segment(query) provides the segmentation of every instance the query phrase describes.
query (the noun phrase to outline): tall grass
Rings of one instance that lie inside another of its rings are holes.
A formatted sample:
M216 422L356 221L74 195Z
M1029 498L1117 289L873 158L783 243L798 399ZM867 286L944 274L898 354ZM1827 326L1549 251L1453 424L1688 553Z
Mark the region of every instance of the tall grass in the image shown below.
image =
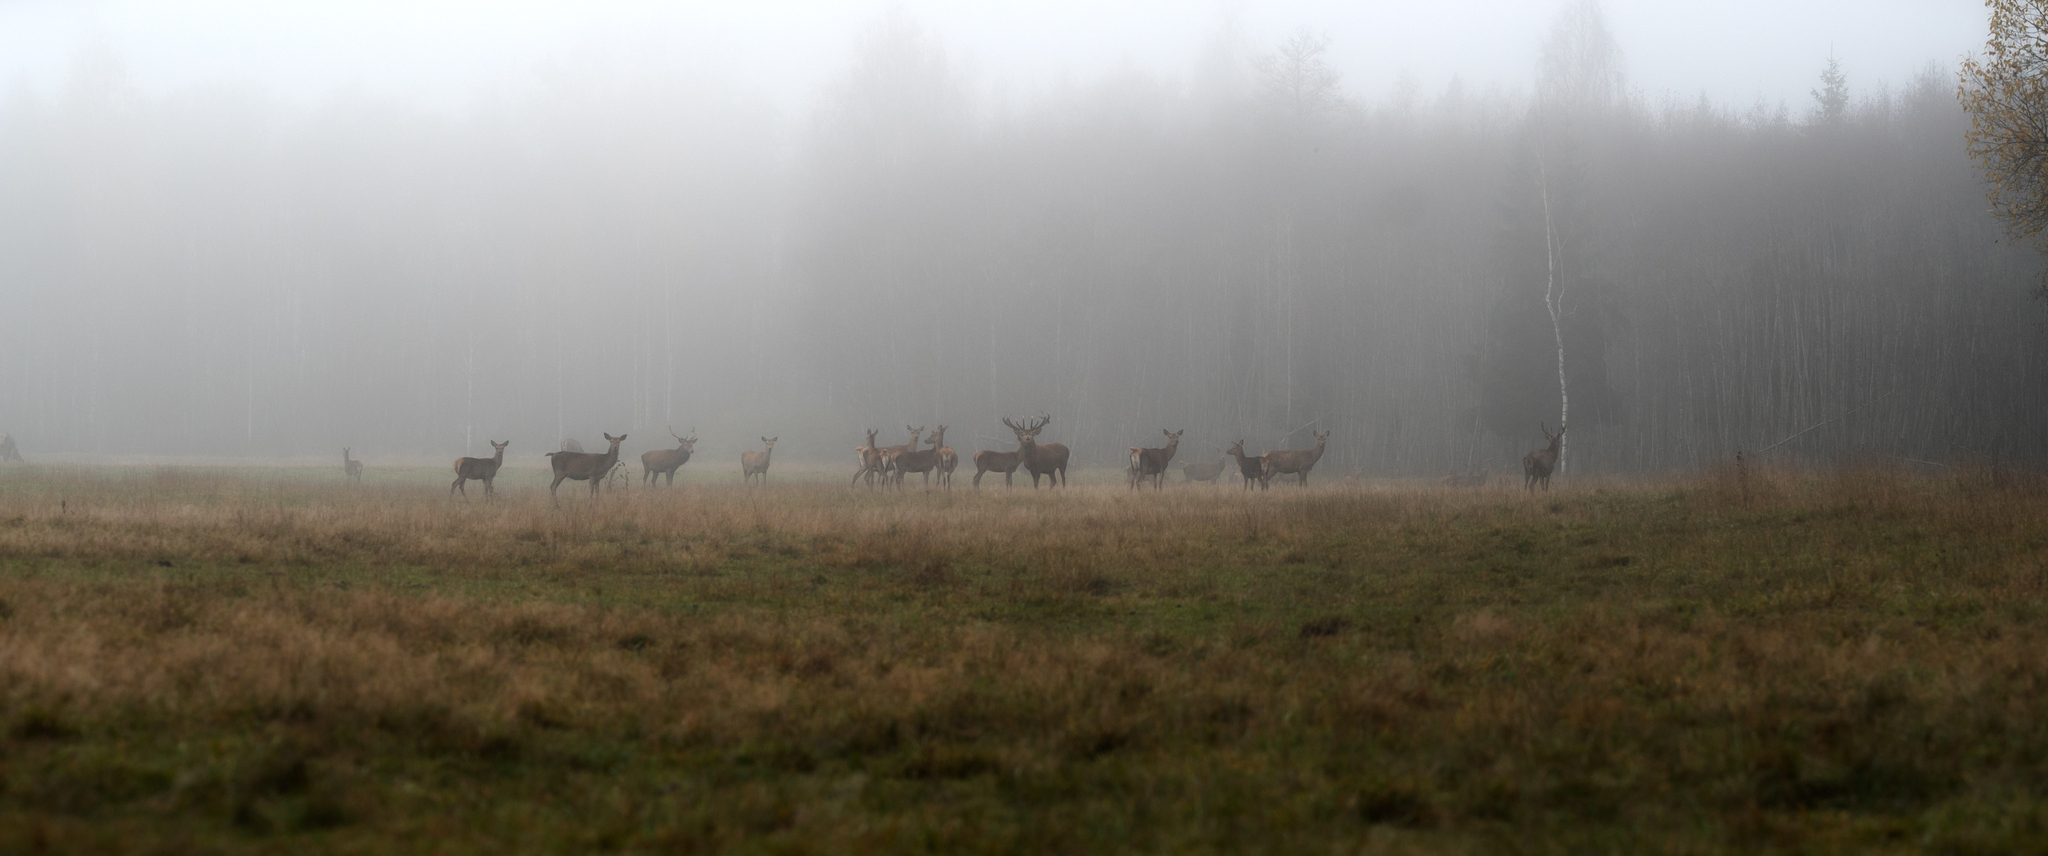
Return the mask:
M1034 851L1601 851L2022 850L2042 847L2048 754L2048 493L2033 479L1987 470L1924 478L1874 468L1819 474L1748 469L1652 483L1579 486L1541 495L1375 483L1247 493L1215 487L871 493L817 482L746 489L728 482L560 499L516 482L499 502L448 500L439 475L372 472L369 486L231 471L6 468L0 481L0 850L733 850L771 852Z

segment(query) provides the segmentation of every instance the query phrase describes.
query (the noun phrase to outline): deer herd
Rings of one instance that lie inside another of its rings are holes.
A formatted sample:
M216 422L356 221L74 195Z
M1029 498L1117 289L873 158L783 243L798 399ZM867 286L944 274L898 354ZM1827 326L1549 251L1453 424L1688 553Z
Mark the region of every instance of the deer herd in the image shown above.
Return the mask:
M958 455L944 442L948 426L939 424L926 438L926 428L907 425L908 443L880 446L877 429L866 430L867 444L855 447L858 464L851 485L901 489L908 474L921 474L924 489L950 489ZM1038 443L1039 435L1053 419L1043 412L1027 422L1005 417L1000 422L1012 431L1018 445L1014 451L981 450L972 455L975 471L971 484L978 489L984 474L1001 473L1008 488L1020 467L1031 476L1033 490L1043 478L1049 487L1066 487L1070 450L1061 443ZM1302 488L1327 447L1330 431L1313 432L1314 448L1277 450L1254 456L1246 452L1243 438L1235 441L1213 461L1183 461L1179 465L1186 482L1218 483L1234 458L1243 488L1268 489L1274 477L1292 475ZM603 453L585 452L575 440L564 440L559 450L547 453L554 478L548 489L552 498L563 480L589 481L593 498L608 477L616 484L630 484L630 472L619 458L620 445L628 438L603 434L610 447ZM1129 447L1125 481L1135 491L1148 483L1158 492L1177 452L1184 431L1161 430L1166 442L1161 447ZM673 486L676 471L690 460L698 439L694 431L686 438L668 429L678 446L642 453L642 484ZM466 481L481 480L487 497L494 495L494 480L509 442L489 441L495 452L490 458L463 457L456 460L450 494L467 496ZM1523 459L1524 491L1547 490L1562 451L1564 425L1555 435L1539 424L1548 446L1528 453ZM762 436L763 449L741 452L742 482L766 484L777 437ZM1488 483L1488 472L1483 468L1455 472L1442 482L1449 487L1476 487ZM352 448L343 448L344 475L351 482L360 485L364 464L352 456ZM21 460L10 438L0 433L0 456Z

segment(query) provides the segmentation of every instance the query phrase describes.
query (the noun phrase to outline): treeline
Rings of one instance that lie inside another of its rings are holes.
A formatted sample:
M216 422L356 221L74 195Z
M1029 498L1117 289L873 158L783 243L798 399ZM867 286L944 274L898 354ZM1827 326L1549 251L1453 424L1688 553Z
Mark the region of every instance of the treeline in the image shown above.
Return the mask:
M1867 454L1940 462L1975 453L2038 464L2048 354L2034 254L1996 244L1947 71L1933 67L1894 88L1819 73L1812 104L1746 107L1648 99L1628 89L1596 9L1578 5L1559 18L1526 96L1449 89L1368 99L1384 82L1339 79L1313 32L1260 48L1219 37L1184 76L1125 71L1001 101L978 91L938 43L900 17L878 24L807 115L779 118L731 89L617 75L547 73L454 118L342 97L307 108L228 88L141 99L106 57L86 64L61 98L8 95L0 118L0 425L32 450L301 454L344 445L406 453L481 451L487 435L533 454L603 430L657 443L695 426L708 456L730 457L760 434L780 434L779 459L848 459L866 429L947 423L954 448L1014 448L998 417L1047 411L1078 465L1120 465L1125 448L1185 428L1184 457L1210 457L1241 436L1253 451L1309 445L1312 430L1333 432L1320 472L1418 476L1485 464L1508 471L1560 416L1559 341L1571 407L1567 473L1695 468L1779 443L1767 454L1814 463Z

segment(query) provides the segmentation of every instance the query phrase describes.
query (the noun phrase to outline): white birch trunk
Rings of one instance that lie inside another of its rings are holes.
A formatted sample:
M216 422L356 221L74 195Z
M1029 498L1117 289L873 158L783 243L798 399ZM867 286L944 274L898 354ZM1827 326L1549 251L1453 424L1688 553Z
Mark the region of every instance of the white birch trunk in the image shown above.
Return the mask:
M1565 347L1561 329L1561 307L1563 290L1558 280L1557 241L1551 215L1547 192L1547 172L1539 166L1539 186L1544 214L1548 271L1545 304L1552 323L1557 352L1557 369L1560 387L1560 447L1555 471L1559 476L1566 473L1568 438L1564 436L1568 422L1568 385L1566 372Z

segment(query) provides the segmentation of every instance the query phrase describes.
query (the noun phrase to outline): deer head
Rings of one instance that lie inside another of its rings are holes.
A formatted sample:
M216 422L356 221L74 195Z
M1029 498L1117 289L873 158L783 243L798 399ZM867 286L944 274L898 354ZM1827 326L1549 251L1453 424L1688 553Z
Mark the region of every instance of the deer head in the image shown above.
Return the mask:
M692 436L688 438L684 438L676 434L671 427L668 427L669 433L679 442L678 451L691 451L697 441L693 426Z
M1021 425L1009 418L1002 419L1003 424L1012 430L1021 444L1028 445L1035 443L1035 439L1045 425L1049 424L1051 417L1042 410L1040 418L1033 420L1025 425Z
M605 432L604 436L611 446L610 452L615 453L622 442L626 439L627 435L622 435L614 437Z
M771 451L773 447L779 438L779 436L774 438L764 436L760 438L765 445L765 449Z

